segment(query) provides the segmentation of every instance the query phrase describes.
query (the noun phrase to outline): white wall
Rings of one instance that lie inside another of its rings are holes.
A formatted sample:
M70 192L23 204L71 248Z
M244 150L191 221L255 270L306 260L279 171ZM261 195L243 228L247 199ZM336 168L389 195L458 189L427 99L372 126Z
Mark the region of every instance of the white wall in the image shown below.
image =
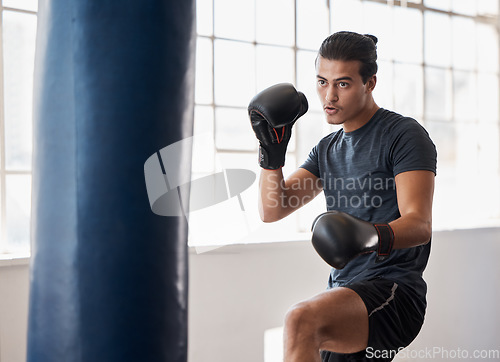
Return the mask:
M496 359L481 359L485 361L500 361L500 250L500 229L465 230L458 232L449 232L435 233L430 262L424 274L428 284L428 309L425 323L419 336L409 348L416 352L428 349L441 349L444 356L459 353L459 349L471 354L476 350L495 350L497 354ZM433 360L444 361L456 360L459 358L442 358L438 352ZM459 359L463 361L478 361L478 359ZM418 361L430 359L408 359L404 360ZM406 357L412 357L409 351Z
M189 362L226 362L256 362L263 361L264 330L281 326L284 314L290 305L324 289L326 285L329 269L315 253L308 242L229 246L198 255L193 249L190 258ZM429 287L427 318L420 335L409 348L407 354L400 357L398 361L420 361L431 360L424 358L412 358L418 353L441 352L451 354L461 350L471 354L476 350L500 350L500 290L498 282L500 278L500 228L459 231L435 232L431 259L425 274ZM8 263L3 262L0 267L0 362L22 362L25 358L29 271L27 265ZM446 361L448 359L434 355L432 360ZM461 357L461 361L473 360Z
M0 260L0 362L20 362L25 360L26 353L25 349L26 343L26 334L28 302L29 280L29 274L28 260Z

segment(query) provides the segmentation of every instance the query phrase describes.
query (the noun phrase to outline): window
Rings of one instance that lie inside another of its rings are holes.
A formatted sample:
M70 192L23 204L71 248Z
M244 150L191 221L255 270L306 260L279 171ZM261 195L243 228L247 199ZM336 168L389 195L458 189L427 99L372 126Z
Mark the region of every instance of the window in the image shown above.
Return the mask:
M195 131L193 179L228 169L240 168L253 171L258 178L257 144L249 123L246 110L249 100L259 91L275 83L290 82L306 94L310 104L309 112L295 125L284 171L286 175L298 167L319 139L335 129L325 123L315 91L314 59L321 40L336 30L351 30L378 36L379 68L375 99L380 106L414 117L426 127L438 148L438 175L436 182L434 220L435 228L458 228L500 225L500 161L498 0L250 0L237 2L228 0L197 0L197 42ZM21 253L29 250L32 114L32 81L35 41L37 0L4 0L1 6L0 132L0 253ZM275 224L262 224L257 218L257 181L252 186L239 195L219 204L190 214L190 245L199 247L233 243L276 241L303 238L315 216L324 210L324 201L320 196L302 210Z
M0 226L0 253L17 253L26 254L29 248L30 227L31 188L32 116L32 90L36 26L37 1L33 0L16 1L12 0L3 0L3 5L1 9L1 28L2 38L0 51L1 56L0 82L2 98L0 97Z

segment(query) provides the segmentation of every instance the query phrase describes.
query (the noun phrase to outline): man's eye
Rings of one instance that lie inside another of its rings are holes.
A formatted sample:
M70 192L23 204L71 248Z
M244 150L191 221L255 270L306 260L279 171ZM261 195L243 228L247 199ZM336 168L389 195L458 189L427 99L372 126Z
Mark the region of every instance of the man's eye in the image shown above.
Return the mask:
M318 80L318 84L321 86L327 85L325 84L327 83L323 80Z
M339 82L338 84L340 88L344 88L348 87L348 83L344 82Z

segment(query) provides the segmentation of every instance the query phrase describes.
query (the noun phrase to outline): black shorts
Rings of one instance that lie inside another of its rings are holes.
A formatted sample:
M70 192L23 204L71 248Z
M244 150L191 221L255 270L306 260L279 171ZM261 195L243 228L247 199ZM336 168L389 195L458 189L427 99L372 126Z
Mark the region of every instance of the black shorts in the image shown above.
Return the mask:
M414 290L400 283L381 278L376 278L371 280L357 282L344 286L355 291L363 300L367 308L369 316L369 336L367 349L354 354L343 354L326 351L321 352L322 362L355 361L391 361L399 350L409 345L418 334L423 324L426 305L425 296L417 295Z

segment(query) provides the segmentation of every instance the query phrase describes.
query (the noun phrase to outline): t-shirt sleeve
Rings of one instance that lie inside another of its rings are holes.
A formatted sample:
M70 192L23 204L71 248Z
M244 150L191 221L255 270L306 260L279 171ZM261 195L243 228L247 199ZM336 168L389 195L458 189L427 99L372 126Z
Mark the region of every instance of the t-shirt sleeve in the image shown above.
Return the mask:
M403 172L417 170L426 170L431 171L436 174L437 160L437 155L436 148L427 131L415 120L407 118L394 129L390 138L391 142L389 157L392 163L394 176Z
M314 175L319 178L320 176L319 164L318 151L318 145L316 145L310 152L307 158L304 163L299 168L303 168L310 172Z

